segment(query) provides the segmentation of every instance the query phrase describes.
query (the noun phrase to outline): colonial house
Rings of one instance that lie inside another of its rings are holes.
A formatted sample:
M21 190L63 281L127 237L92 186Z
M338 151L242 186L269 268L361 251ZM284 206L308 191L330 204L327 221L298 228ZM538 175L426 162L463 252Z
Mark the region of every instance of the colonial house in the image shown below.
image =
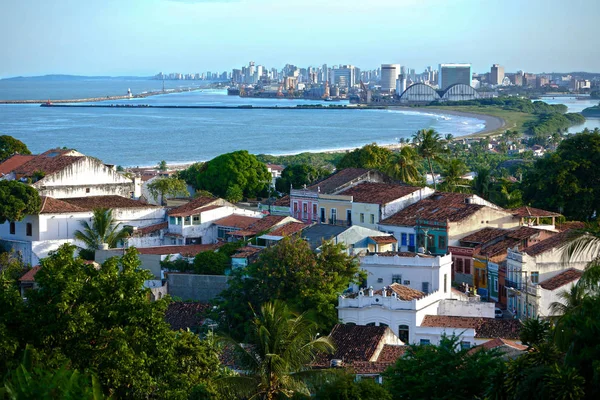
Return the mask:
M564 299L559 295L566 291L568 292L573 286L577 284L583 273L580 269L569 268L548 279L542 281L537 285L535 286L536 292L535 296L539 305L538 309L538 314L540 318L555 316L557 314L551 309L551 305L556 302L564 304Z
M420 248L425 252L440 255L449 253L448 246L457 246L460 239L485 227L506 228L512 228L519 225L519 220L510 213L475 195L469 194L437 192L432 195L417 202L405 208L380 222L379 229L393 235L398 239L400 251L416 251Z
M56 198L74 198L88 196L95 196L116 195L129 198L139 198L141 194L141 183L138 178L130 179L119 173L113 167L104 164L96 158L86 156L74 150L56 149L51 149L39 155L25 157L18 155L14 156L0 164L0 170L5 171L2 179L11 180L17 180L30 184L37 189L40 195Z
M329 214L319 209L319 194L335 194L345 189L349 188L362 182L387 182L391 183L391 179L377 171L358 168L346 168L338 171L326 178L308 187L300 189L291 189L290 194L290 212L293 217L306 223L324 221L328 218L335 221L346 219L346 214L337 214L337 208L334 215Z
M527 226L548 230L555 230L556 224L556 219L561 216L560 214L527 206L524 206L516 209L508 210L516 217L520 219L520 225Z
M216 229L218 240L230 241L247 240L261 234L266 234L275 229L291 223L296 223L300 222L291 217L269 215L265 216L253 217L245 215L232 214L228 216L215 221L213 225Z
M362 227L357 225L349 227L321 224L314 224L302 230L301 237L308 242L312 250L318 250L324 241L328 241L337 244L343 244L348 255L356 255L366 253L369 251L376 251L381 245L385 252L387 250L395 251L397 242L391 240L390 236L386 233ZM376 243L380 236L387 243Z
M571 269L583 271L588 263L592 260L592 254L584 253L571 257L566 263L563 257L566 246L581 234L572 230L567 230L556 235L524 249L508 249L507 262L507 270L506 287L508 295L508 309L519 318L524 318L550 315L548 309L551 296L542 290L556 290L556 282L566 282L565 274L561 276L555 281L551 279ZM544 282L547 289L538 287ZM566 277L574 277L574 273L568 273Z
M460 346L464 349L485 344L491 341L495 341L499 338L505 340L518 341L520 337L521 322L513 319L499 319L484 317L451 315L428 315L424 317L420 326L417 330L419 337L419 344L425 345L430 344L439 344L442 335L450 336L453 335L461 337Z
M50 251L57 250L63 243L71 243L84 247L83 243L78 243L74 238L74 231L82 229L82 222L90 223L95 208L109 208L113 210L113 218L123 226L140 227L157 224L163 222L165 217L165 210L161 207L154 206L135 200L115 195L107 195L105 196L93 196L78 198L69 198L57 199L43 195L41 209L37 215L28 215L22 221L14 222L7 221L0 226L0 243L6 247L21 253L24 262L31 265L37 265L40 259L46 257Z

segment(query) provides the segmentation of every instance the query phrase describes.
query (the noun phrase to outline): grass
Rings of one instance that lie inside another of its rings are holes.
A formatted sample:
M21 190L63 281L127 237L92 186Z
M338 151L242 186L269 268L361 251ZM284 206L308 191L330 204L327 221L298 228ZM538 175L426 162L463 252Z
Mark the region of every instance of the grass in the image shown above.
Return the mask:
M437 108L444 110L449 110L468 113L488 115L500 118L505 121L505 126L494 131L483 134L475 134L471 136L490 136L500 134L508 130L516 130L523 134L524 131L523 124L536 118L535 115L516 111L504 110L494 106L445 106Z

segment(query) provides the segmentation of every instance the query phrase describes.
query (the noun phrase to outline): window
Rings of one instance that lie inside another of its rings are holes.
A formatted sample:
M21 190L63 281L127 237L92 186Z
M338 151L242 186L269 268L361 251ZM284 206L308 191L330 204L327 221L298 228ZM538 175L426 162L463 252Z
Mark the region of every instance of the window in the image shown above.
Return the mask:
M32 236L32 225L31 223L27 223L26 226L26 235L28 236Z
M392 283L397 283L401 284L402 282L402 275L396 274L394 275L392 275Z
M313 204L312 217L311 219L316 219L317 217L317 204Z
M194 215L193 218L193 225L199 225L201 224L201 220L200 215Z
M390 325L383 323L379 323L379 326L382 327L387 327Z
M370 224L375 224L375 216L374 214L370 214Z
M294 215L295 214L297 214L298 210L298 202L293 202Z
M347 225L350 226L352 225L352 210L348 209L345 211L347 211L346 213Z
M438 237L438 248L441 249L446 249L446 237L442 235Z
M427 293L425 294L429 293L429 286L430 286L429 282L422 282L422 292Z
M13 234L14 235L16 231L16 226L15 222L10 222L10 234Z
M86 188L86 193L90 193L90 188Z
M320 221L321 223L325 223L326 221L326 212L324 207L321 207L320 212Z
M464 260L461 258L457 258L456 269L455 267L457 273L463 273L463 265L465 260Z
M334 224L336 223L337 219L337 210L334 208L332 208L331 211L331 223Z
M365 219L364 217L364 213L360 213L360 222L363 223L364 223Z
M465 259L464 262L464 273L467 274L471 274L471 259Z
M535 284L537 284L539 281L539 271L532 271L531 274L531 282Z
M465 341L461 341L460 344L461 350L465 350L470 349L471 345L470 346L470 342Z
M176 217L171 217L173 216L169 217L169 224L174 225L178 224L177 223L177 221Z
M411 284L410 280L404 280L403 285L410 285Z
M498 279L496 278L494 278L494 290L497 294L498 292Z
M303 219L307 219L308 209L308 205L305 201L303 204L303 213L302 217Z
M409 245L410 247L414 247L415 245L415 234L409 234Z
M444 293L447 293L447 274L444 274Z
M403 246L407 246L407 233L401 233L401 245Z
M420 345L430 345L431 343L429 339L420 339Z
M398 337L402 342L406 344L409 340L409 329L408 325L399 325L398 332Z
M191 218L190 216L186 216L184 220L183 226L184 225L191 225Z

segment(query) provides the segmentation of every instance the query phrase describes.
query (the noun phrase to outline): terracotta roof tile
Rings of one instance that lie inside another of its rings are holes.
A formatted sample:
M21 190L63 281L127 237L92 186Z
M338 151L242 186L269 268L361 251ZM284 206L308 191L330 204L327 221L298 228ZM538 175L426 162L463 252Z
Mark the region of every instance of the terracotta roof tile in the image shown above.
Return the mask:
M165 221L160 223L149 225L142 227L138 228L135 232L135 235L140 236L148 235L149 234L162 230L168 229L168 222Z
M411 205L382 221L379 223L384 225L413 226L418 218L431 221L446 222L446 221L455 222L461 221L467 218L484 207L483 205L474 204L470 204L465 201L473 195L466 194L454 193L436 192L431 196L421 200Z
M393 283L386 287L386 295L391 297L394 292L396 294L398 299L404 301L409 301L422 298L426 295L424 292L420 291L398 283ZM382 295L382 289L373 292L376 294Z
M30 177L35 173L41 171L47 176L59 171L86 157L81 155L66 155L73 150L52 149L36 156L27 162L21 165L14 170L18 177Z
M476 243L478 244L485 243L506 234L508 230L500 228L487 227L482 229L464 237L459 241L462 243Z
M220 219L213 222L215 225L243 229L243 230L247 229L258 220L258 218L234 214L233 214Z
M494 338L498 337L506 339L511 339L518 340L521 327L521 322L518 320L510 319L510 320L490 318L449 316L426 315L422 321L421 326L428 327L436 327L459 328L467 329L470 328L475 329L475 338Z
M394 363L400 358L404 355L409 346L403 345L393 345L385 344L383 348L378 357L377 362L386 363Z
M284 237L292 235L298 233L304 229L309 225L299 222L291 222L284 225L276 227L273 231L267 233L272 236L280 236Z
M554 290L559 288L567 284L575 281L581 278L583 272L574 268L570 268L558 274L551 278L539 283L542 288L548 290Z
M168 216L188 216L197 213L196 210L202 207L209 205L214 202L218 200L217 198L205 197L200 196L194 199L187 203L177 207L168 211Z
M570 241L582 234L576 231L571 230L567 230L562 232L524 249L522 252L527 254L531 256L535 256L543 253L552 249L561 247Z
M0 176L5 175L13 171L37 156L31 155L25 155L15 154L0 164Z
M369 361L374 355L379 344L384 337L387 327L379 326L366 326L354 325L336 324L332 330L329 336L336 348L333 354L324 355L320 357L319 364L328 366L331 359L341 359L344 363L348 363L356 361Z
M35 276L40 269L42 267L38 266L35 266L30 269L22 276L19 279L19 281L24 282L35 282Z
M386 244L397 243L397 239L393 236L389 235L390 236L370 236L369 239L373 240L375 243L380 244Z
M62 200L46 196L41 196L41 207L39 213L42 214L55 214L64 213L83 212L87 212L87 210Z
M367 176L370 171L368 169L356 168L346 168L335 172L335 173L308 187L307 189L316 191L318 188L322 194L330 194L340 189L345 185L351 182Z
M557 224L556 227L560 232L568 230L581 230L585 229L585 223L580 221L569 221L561 224Z
M488 341L477 347L480 347L488 350L504 346L508 346L518 350L524 351L528 349L528 347L524 345L516 343L515 341L502 338L495 338L489 341Z
M509 248L513 248L521 243L520 239L509 238L505 238L505 239L487 246L483 247L479 249L478 254L489 257L492 257L508 251Z
M516 216L521 218L530 217L552 217L552 216L556 217L561 216L561 214L553 212L535 208L527 206L524 206L519 208L507 210Z
M263 250L263 248L253 247L249 246L245 246L238 249L236 251L231 257L232 258L246 258L255 256Z
M71 204L87 211L91 211L98 208L106 208L110 209L119 208L158 208L158 206L153 205L140 201L116 195L109 195L105 196L93 196L74 198L65 198L60 200Z
M522 240L527 239L540 234L541 230L525 226L522 226L518 228L513 230L509 230L507 233L507 237L518 239Z
M389 252L385 252L375 253L375 254L380 257L392 257L396 256L401 257L409 257L413 258L419 256L417 257L424 258L433 258L437 257L432 255L419 253L409 252L397 252L387 251Z
M135 249L141 254L160 255L179 254L188 257L192 257L196 255L201 252L214 250L218 248L222 244L201 244L197 245L178 245L161 246L151 247L141 247Z
M285 219L289 217L284 216L268 215L258 219L256 222L251 225L249 230L256 234L267 231L271 229L281 223Z
M406 196L421 189L421 188L407 185L389 184L383 183L365 182L344 190L336 194L342 195L353 196L353 202L376 204L383 205Z
M290 205L290 196L288 195L286 195L276 200L273 204L274 206L289 207Z
M210 308L208 304L193 302L173 302L169 304L165 314L165 318L173 330L188 329L195 331L202 325L204 319L202 314Z
M388 368L394 364L390 362L380 362L358 361L354 361L348 366L355 374L364 375L377 375L382 373Z

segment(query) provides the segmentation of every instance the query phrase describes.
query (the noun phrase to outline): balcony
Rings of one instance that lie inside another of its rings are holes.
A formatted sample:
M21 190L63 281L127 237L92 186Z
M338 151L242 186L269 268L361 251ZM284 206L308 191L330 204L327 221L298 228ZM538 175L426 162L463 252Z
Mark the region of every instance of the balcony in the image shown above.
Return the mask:
M518 290L522 290L522 285L520 282L512 281L507 279L506 281L505 279L505 287L508 289L512 288L513 289Z
M333 219L329 218L327 223L330 225L341 226L350 226L352 225L351 221L337 219Z

